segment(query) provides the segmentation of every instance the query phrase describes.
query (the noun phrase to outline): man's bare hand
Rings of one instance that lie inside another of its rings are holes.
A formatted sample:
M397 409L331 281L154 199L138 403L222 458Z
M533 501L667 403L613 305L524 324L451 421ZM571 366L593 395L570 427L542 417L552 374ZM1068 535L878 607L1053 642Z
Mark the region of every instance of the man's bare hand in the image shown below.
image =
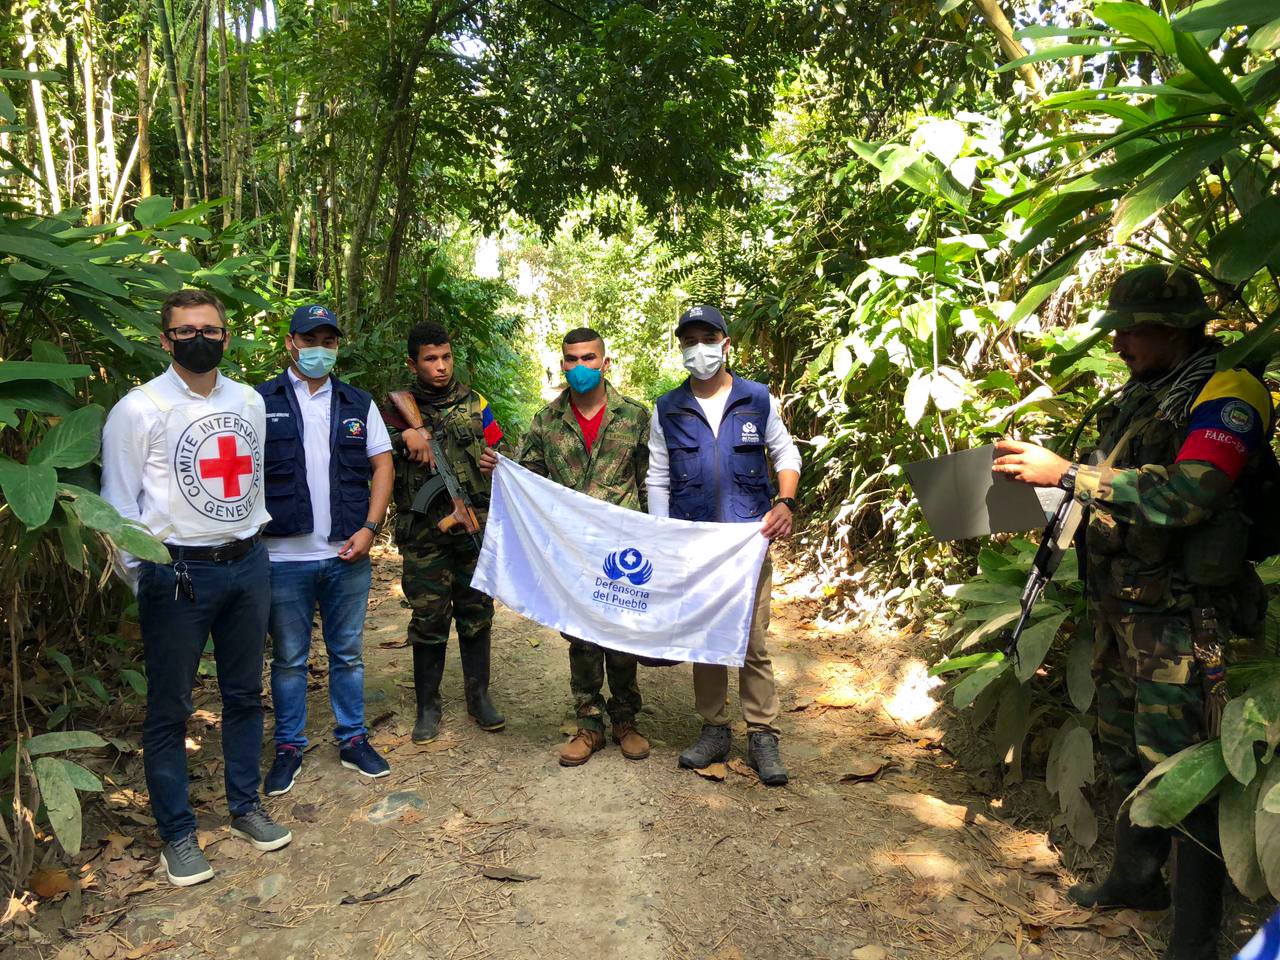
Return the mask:
M770 540L784 539L791 535L793 527L793 517L791 509L785 504L779 503L768 512L763 519L761 532L764 537Z
M345 562L354 562L367 556L374 540L374 533L366 527L362 527L353 534L342 546L338 552L338 557Z
M1005 439L997 442L996 447L997 456L993 465L993 472L1004 475L1010 479L1042 487L1056 487L1071 463L1044 447L1015 440Z
M484 476L491 476L496 468L498 461L498 457L495 451L490 448L486 448L479 458L479 469Z
M429 463L431 459L430 447L421 430L407 429L402 434L408 453L408 457L411 461L419 463Z

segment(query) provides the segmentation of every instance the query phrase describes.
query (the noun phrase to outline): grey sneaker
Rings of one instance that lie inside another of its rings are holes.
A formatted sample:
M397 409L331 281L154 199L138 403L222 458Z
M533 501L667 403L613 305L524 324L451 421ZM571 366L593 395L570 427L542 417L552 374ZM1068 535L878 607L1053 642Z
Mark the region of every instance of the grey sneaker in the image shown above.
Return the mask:
M678 766L688 769L702 769L713 763L726 761L729 755L732 743L732 735L729 727L704 724L698 740L678 756Z
M215 873L199 847L196 833L192 832L183 838L166 844L160 853L160 863L165 869L168 880L173 885L181 887L196 885L213 878Z
M778 747L778 737L772 733L762 732L752 732L748 738L748 762L757 773L763 783L769 786L779 786L788 783L788 773L780 758Z
M289 830L275 823L262 806L257 806L243 815L232 819L230 829L232 835L248 841L257 849L263 851L273 851L288 845L293 837Z

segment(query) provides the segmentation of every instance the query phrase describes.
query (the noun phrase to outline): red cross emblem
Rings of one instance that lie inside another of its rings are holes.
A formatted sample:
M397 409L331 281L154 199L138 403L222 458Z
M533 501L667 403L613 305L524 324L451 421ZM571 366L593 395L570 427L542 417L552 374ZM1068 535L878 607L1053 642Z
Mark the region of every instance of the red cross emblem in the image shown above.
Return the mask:
M201 478L206 480L220 478L223 482L223 499L230 500L241 496L240 476L252 473L253 461L251 456L237 454L237 441L233 435L222 435L217 438L217 457L198 461Z

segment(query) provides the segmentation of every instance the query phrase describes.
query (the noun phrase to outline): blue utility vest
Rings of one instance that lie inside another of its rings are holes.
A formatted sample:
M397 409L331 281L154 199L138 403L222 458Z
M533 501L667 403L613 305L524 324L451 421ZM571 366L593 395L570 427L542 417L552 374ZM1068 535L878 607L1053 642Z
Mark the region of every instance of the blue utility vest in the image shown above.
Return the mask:
M766 428L772 410L767 386L735 376L717 434L713 432L687 381L658 399L655 408L670 457L670 516L684 520L730 522L749 522L761 519L771 508L773 494L767 461Z
M287 370L256 388L265 400L267 431L264 453L266 507L272 519L262 532L268 536L292 536L313 532L314 523L302 434L303 422L293 383ZM372 469L367 454L368 423L372 395L331 376L329 487L331 527L326 538L331 542L344 542L367 521Z

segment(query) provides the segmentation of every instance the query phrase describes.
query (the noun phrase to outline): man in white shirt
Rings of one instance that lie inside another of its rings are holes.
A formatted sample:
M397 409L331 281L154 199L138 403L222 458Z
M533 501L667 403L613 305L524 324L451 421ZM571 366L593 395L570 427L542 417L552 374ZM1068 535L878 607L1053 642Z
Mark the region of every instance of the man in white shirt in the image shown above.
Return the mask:
M275 759L263 787L269 796L287 793L296 782L307 740L303 733L307 714L307 666L313 620L318 604L329 663L328 684L341 765L371 779L389 775L389 766L369 742L364 713L363 630L371 581L369 550L385 516L393 485L392 443L371 395L333 376L341 335L335 316L320 304L295 309L285 344L291 363L284 372L256 388L266 402L266 503L272 519L264 531L271 562L271 609L269 629L273 645L271 681L275 722Z
M270 598L268 556L258 531L269 520L263 497L264 407L253 389L219 375L217 367L229 338L224 307L212 293L184 289L169 296L161 308L161 346L174 360L164 374L131 391L112 410L103 429L103 496L124 516L140 521L168 546L173 563L160 565L120 554L118 566L137 594L148 687L143 733L144 765L152 810L165 845L159 857L172 884L189 887L214 875L196 840L196 819L189 800L185 725L193 709L191 693L207 638L212 634L221 698L225 788L232 818L231 832L262 850L276 850L291 842L292 833L272 821L259 801L259 761L262 735L261 672Z
M802 458L781 419L779 405L764 385L731 374L727 367L728 329L720 310L703 304L686 310L675 330L690 378L658 399L652 416L647 484L649 513L696 521L761 523L761 533L771 540L790 536ZM784 785L789 777L778 753L778 697L766 644L773 569L767 555L756 588L755 607L744 665L739 671L739 695L748 734L748 760L766 785ZM679 756L680 767L699 769L728 758L732 743L727 712L728 672L725 666L694 664L695 705L704 722L699 740ZM777 473L778 495L774 498L769 478L769 461Z

